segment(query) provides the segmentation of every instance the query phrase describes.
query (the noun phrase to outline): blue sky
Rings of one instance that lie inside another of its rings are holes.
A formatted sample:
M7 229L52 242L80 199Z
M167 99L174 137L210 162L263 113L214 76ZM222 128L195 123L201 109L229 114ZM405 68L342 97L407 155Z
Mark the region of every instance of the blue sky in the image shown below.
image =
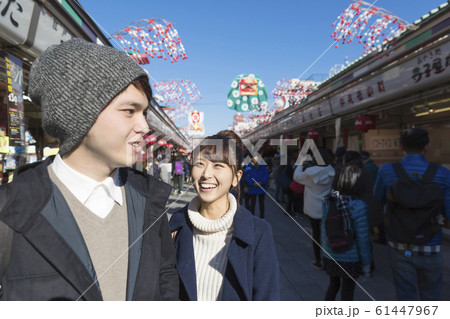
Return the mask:
M350 0L280 0L273 1L257 0L238 1L200 0L172 0L164 1L130 0L125 1L113 0L78 0L86 11L102 29L105 34L112 34L135 21L148 18L158 18L170 21L178 31L189 58L172 64L168 61L154 59L145 67L156 81L172 79L190 79L196 84L203 97L202 101L194 106L199 111L204 112L206 135L211 135L231 124L235 111L227 109L227 92L235 76L244 73L253 73L259 75L266 87L270 96L275 83L281 78L297 78L306 79L312 75L318 80L323 75L328 76L329 69L336 64L343 64L347 58L350 62L362 55L363 51L362 45L353 44L330 48L316 64L306 71L317 58L324 53L334 40L329 35L335 30L331 25L337 17L351 2ZM383 8L411 23L446 1L444 0L377 0L374 5ZM269 104L274 101L270 97Z

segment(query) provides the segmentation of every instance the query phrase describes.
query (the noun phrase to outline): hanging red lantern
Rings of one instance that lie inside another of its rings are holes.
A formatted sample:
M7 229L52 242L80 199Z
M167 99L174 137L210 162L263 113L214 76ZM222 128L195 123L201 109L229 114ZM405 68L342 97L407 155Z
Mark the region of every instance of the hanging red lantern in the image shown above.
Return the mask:
M156 136L152 134L153 135L146 136L145 141L150 145L151 145L155 144L157 140Z
M168 143L164 140L162 139L158 141L158 145L162 147L166 146L167 144Z
M167 143L166 147L169 149L173 149L174 145L171 143Z
M358 117L355 121L355 125L356 129L362 132L366 132L370 129L375 129L376 127L375 117L373 116L360 116L362 117Z
M313 139L318 138L320 135L319 131L316 129L310 129L308 132L308 138Z

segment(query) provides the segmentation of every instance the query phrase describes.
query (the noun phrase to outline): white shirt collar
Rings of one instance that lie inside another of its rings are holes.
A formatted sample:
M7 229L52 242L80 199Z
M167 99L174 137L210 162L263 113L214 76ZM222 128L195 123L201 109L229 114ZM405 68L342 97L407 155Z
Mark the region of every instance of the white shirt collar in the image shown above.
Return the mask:
M73 194L84 205L96 188L102 185L106 188L108 195L121 206L123 205L123 200L120 186L121 186L120 178L118 173L118 169L114 170L114 172L102 182L98 182L78 172L70 167L64 162L59 154L57 154L51 166L55 174L61 181Z

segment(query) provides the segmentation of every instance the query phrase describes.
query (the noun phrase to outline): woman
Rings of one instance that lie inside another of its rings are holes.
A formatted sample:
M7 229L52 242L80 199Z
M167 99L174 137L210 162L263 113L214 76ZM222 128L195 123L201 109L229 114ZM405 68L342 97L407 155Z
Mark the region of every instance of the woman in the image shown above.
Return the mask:
M337 192L333 191L330 196L324 198L322 225L322 246L324 250L324 268L329 277L329 285L325 297L325 301L335 300L337 294L341 289L341 299L347 301L353 300L356 279L362 270L365 277L370 277L370 265L372 261L372 255L371 251L368 218L368 207L362 200L357 197L358 189L361 182L361 168L352 165L344 168L342 171L336 188ZM326 222L330 209L331 204L336 205L339 214L349 217L350 230L354 238L354 244L346 251L337 253L332 250L330 245L326 238Z
M312 262L312 266L318 269L322 268L320 248L320 226L322 215L322 197L330 193L332 183L335 171L330 162L327 149L321 148L320 147L319 152L326 165L318 166L317 158L310 162L306 162L298 166L297 167L294 173L294 180L298 183L305 185L304 196L304 206L303 211L309 218L312 230L313 248L315 260Z
M279 300L278 263L273 240L271 226L266 222L254 216L248 211L238 204L239 200L229 192L234 187L239 188L239 181L242 176L242 142L234 132L227 130L205 139L194 151L193 165L191 174L198 195L185 207L172 216L170 225L177 253L177 268L180 279L180 300ZM218 142L222 144L222 153L217 146Z

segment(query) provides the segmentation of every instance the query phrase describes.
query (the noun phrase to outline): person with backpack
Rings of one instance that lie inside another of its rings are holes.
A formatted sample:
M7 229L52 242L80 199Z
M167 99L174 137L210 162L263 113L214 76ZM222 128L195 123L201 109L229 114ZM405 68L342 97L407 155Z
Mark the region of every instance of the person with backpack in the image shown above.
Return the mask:
M185 167L184 162L180 155L176 156L176 160L172 162L173 164L173 170L172 168L173 174L173 183L174 191L177 191L177 194L181 194L182 189L182 185L184 177Z
M381 227L383 219L382 207L375 199L373 193L373 187L374 185L370 173L364 166L362 158L361 153L354 151L347 151L344 156L343 164L343 168L352 165L359 167L361 170L359 177L360 181L357 188L354 192L357 192L357 196L366 203L368 207L369 225L371 230L375 227ZM333 188L335 189L337 185L340 175L336 175L333 182ZM338 174L338 171L335 172Z
M330 192L335 171L330 162L329 153L325 148L319 148L319 152L323 160L325 165L319 165L318 159L314 158L312 162L304 162L303 164L296 167L293 178L296 182L304 185L304 214L308 216L311 225L313 242L313 249L315 260L310 264L317 269L322 269L321 255L320 253L321 227L320 227L322 215L322 197L330 193Z
M443 275L443 261L441 252L442 236L442 224L450 219L450 170L429 162L425 158L429 138L427 130L416 128L411 128L402 132L400 138L400 146L405 156L400 163L386 164L379 169L374 188L374 194L377 201L384 205L385 217L385 230L391 267L392 268L397 299L402 301L423 300L440 300L442 295Z
M356 280L362 272L365 277L369 277L372 258L368 217L368 207L366 203L357 197L360 181L361 168L351 165L343 168L336 187L330 194L323 198L323 212L321 226L321 240L323 252L324 268L329 277L329 285L325 297L325 301L334 301L340 289L342 301L353 301Z

